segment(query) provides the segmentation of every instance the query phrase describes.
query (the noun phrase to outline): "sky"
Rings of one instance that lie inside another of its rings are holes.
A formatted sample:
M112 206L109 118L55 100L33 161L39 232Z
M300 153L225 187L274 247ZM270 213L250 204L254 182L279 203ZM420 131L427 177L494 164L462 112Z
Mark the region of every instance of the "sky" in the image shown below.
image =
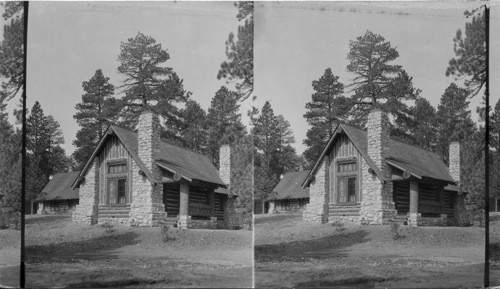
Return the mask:
M35 101L39 101L46 115L51 115L60 123L65 139L64 149L69 156L74 150L72 143L79 127L73 117L75 113L75 105L80 102L83 91L81 82L90 80L97 69L101 68L105 76L110 77L110 83L119 86L122 78L117 71L119 64L117 57L120 51L120 43L136 36L138 31L152 37L168 51L170 58L165 64L170 67L184 80L184 88L193 93L191 98L197 101L206 110L217 90L227 82L216 78L221 62L227 59L225 52L225 43L231 31L236 32L239 23L236 17L237 9L232 2L201 2L195 3L175 2L30 2L28 34L27 105L30 110ZM240 108L244 117L250 104L245 104Z
M391 2L368 3L322 2L311 3L299 2L259 2L255 9L255 41L254 64L256 105L260 110L266 101L270 101L275 114L282 114L290 123L295 136L295 148L300 155L305 149L303 143L309 126L303 117L306 103L310 101L313 92L312 81L320 78L329 66L342 83L349 84L353 77L346 69L348 62L346 58L349 48L349 41L363 35L368 30L381 35L397 49L400 56L393 63L401 65L413 79L414 86L422 90L421 96L427 99L436 108L445 89L454 79L445 75L449 60L454 57L453 40L459 28L464 30L467 20L463 14L465 10L479 6L477 2L462 2L455 1L443 4L439 3ZM500 35L500 11L497 5L491 9L491 36ZM499 99L500 88L493 80L490 90L492 106ZM470 108L473 112L473 119L477 120L476 110L480 97L471 100ZM491 65L491 79L496 79L500 76L499 65ZM500 51L499 39L492 36L491 51ZM499 63L498 53L491 53L491 63Z

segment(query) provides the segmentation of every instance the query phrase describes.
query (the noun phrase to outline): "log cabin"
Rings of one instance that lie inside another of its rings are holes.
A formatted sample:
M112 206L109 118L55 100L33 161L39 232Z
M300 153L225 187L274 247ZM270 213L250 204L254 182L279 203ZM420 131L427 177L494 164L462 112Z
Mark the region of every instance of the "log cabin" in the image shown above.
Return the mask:
M309 173L309 171L299 171L295 172L290 172L285 174L273 190L272 196L268 202L268 214L278 213L301 212L304 210L309 202L309 187L302 188L302 184Z
M158 116L151 111L145 110L140 115L137 127L137 133L114 125L110 126L81 172L72 185L74 189L79 188L79 196L80 202L73 214L73 221L90 224L105 223L114 223L132 226L157 226L167 224L181 228L220 228L227 227L234 215L234 198L229 191L230 179L230 149L227 145L220 147L220 171L215 167L207 157L173 145L160 138L160 125Z
M368 114L367 132L344 124L337 125L332 136L303 183L303 188L309 188L310 202L302 217L307 221L324 223L338 220L363 224L387 224L391 222L401 222L411 226L455 224L464 214L464 193L460 191L460 146L457 141L450 144L449 153L450 167L446 166L437 154L391 139L389 135L389 121L386 113L379 109L374 109Z
M42 190L42 197L36 202L37 214L59 214L72 213L79 201L78 189L73 190L71 186L73 182L80 173L80 171L74 171L72 172L67 172L57 173L53 176Z

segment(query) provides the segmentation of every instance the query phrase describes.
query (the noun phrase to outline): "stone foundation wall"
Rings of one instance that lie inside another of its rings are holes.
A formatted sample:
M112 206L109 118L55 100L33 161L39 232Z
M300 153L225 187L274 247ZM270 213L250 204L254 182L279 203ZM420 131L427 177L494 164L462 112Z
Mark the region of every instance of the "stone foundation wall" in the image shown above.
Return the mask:
M99 190L99 163L98 158L95 158L85 176L85 181L80 184L79 195L79 203L76 207L72 215L72 221L93 225L97 223L98 214Z
M418 221L418 226L447 226L448 224L448 220L447 215L443 214L445 215L441 215L441 217L433 217L435 218L427 217L421 217Z
M316 223L326 223L328 220L328 207L327 192L326 187L328 182L327 177L327 167L329 167L328 157L325 156L325 158L316 173L315 178L310 184L309 197L310 195L308 207L303 212L303 220Z

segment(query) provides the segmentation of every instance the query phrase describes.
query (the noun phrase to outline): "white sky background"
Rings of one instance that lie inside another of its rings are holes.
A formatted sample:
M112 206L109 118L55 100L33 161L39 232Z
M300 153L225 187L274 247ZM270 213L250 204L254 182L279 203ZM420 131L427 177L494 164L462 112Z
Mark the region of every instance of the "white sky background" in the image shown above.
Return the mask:
M171 58L166 64L175 70L184 81L185 89L194 93L191 97L207 109L214 94L226 81L215 79L221 62L225 60L225 42L229 33L237 31L236 7L230 2L30 2L28 57L28 108L32 107L36 100L40 101L45 113L52 115L61 125L66 141L64 147L68 155L74 151L72 144L78 127L72 116L83 92L81 84L92 76L99 67L116 87L121 83L117 72L120 43L135 35L139 31L153 37L167 49ZM413 78L415 87L422 89L422 95L436 107L444 90L454 79L444 76L449 59L453 57L453 39L458 28L463 29L467 21L462 12L482 3L453 1L448 4L409 1L405 2L336 2L257 2L255 10L255 93L258 97L255 106L260 109L266 100L270 100L274 110L288 119L295 134L297 152L302 153L305 148L302 142L309 127L303 116L306 102L310 101L313 90L311 83L322 75L328 66L345 85L353 76L346 72L348 43L369 29L383 36L398 49L400 56L395 63L402 65ZM500 77L499 59L500 39L500 9L496 1L491 3L491 75L490 102L493 107L500 95L500 86L494 81ZM246 113L250 104L248 100L241 108L244 124L248 124ZM479 96L470 103L474 119ZM19 103L16 97L9 103L9 113Z
M255 16L255 95L257 95L256 107L261 109L265 101L269 100L275 113L283 115L290 123L296 139L295 147L300 155L306 147L302 144L309 126L303 116L305 112L305 104L310 101L313 91L312 82L322 76L326 68L331 67L334 75L340 76L339 80L346 86L354 76L345 70L348 63L346 57L349 50L349 40L354 40L365 33L367 29L381 35L397 49L400 56L394 63L399 64L412 76L414 86L423 90L421 96L427 99L436 108L445 89L454 79L445 75L449 60L454 57L453 40L459 27L463 31L467 20L463 14L465 10L479 6L480 2L473 2L467 6L458 4L465 2L454 1L449 4L414 2L371 3L319 2L314 3L296 2L261 2L256 5ZM500 62L499 56L500 44L497 36L500 32L500 11L497 6L491 8L491 73L490 102L492 106L499 100L500 88L494 80L500 76L499 66L494 64ZM477 121L476 108L479 103L480 95L471 101L470 107L473 112L473 119Z
M64 147L68 155L75 151L72 143L79 128L73 117L75 113L75 105L80 102L83 91L82 82L90 79L100 67L113 85L119 86L122 78L117 72L118 63L117 58L120 51L120 43L136 36L138 31L152 37L168 51L170 58L165 64L173 68L184 81L184 88L194 93L191 98L199 102L205 110L210 106L210 102L215 93L226 82L216 78L221 62L227 59L225 53L225 42L230 32L237 32L238 22L236 18L237 9L232 2L201 2L195 3L177 2L30 2L28 36L27 106L30 110L35 101L39 101L46 115L51 114L60 123L65 139ZM250 103L241 107L242 116L246 116Z

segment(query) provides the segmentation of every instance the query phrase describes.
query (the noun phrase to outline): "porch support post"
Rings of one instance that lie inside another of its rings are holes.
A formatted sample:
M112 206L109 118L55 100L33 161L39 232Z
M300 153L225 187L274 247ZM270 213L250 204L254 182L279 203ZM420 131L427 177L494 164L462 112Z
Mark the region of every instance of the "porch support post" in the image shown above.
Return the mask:
M190 217L188 214L189 202L189 186L186 182L181 182L180 185L180 204L178 222L178 227L183 229L187 229L189 227L189 223Z
M418 180L411 178L410 180L410 184L409 188L410 192L410 204L408 221L408 225L413 226L418 226L418 220L420 216L418 212L419 187Z

